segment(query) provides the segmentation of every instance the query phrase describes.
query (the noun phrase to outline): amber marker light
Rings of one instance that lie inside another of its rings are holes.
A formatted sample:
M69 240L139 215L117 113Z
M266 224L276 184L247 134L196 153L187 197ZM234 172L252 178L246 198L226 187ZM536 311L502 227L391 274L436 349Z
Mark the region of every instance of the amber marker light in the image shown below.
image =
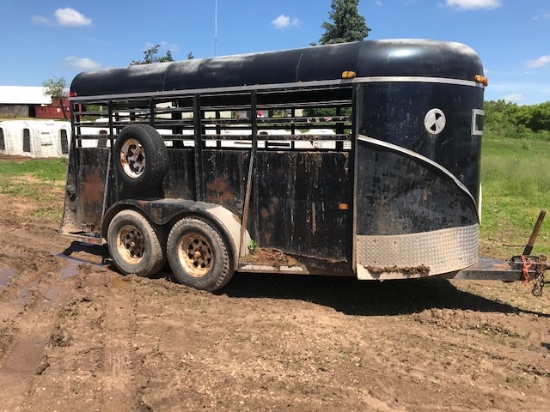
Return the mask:
M341 76L343 80L344 79L352 79L356 77L356 73L353 71L344 71Z
M347 203L339 203L338 205L338 209L341 210L348 210L349 207Z
M488 78L485 77L481 75L476 75L475 77L475 81L484 85L484 86L488 86Z

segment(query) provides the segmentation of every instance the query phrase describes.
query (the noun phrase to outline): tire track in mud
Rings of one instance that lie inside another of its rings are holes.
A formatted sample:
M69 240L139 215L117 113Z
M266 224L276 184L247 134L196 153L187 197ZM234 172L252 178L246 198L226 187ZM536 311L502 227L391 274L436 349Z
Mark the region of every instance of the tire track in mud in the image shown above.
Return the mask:
M55 328L55 321L58 313L66 301L68 296L66 285L59 281L50 279L41 282L40 279L21 284L15 291L11 291L16 296L7 300L10 307L6 308L3 301L0 305L2 309L2 324L10 325L4 331L7 345L4 345L0 363L0 387L4 396L0 396L2 410L9 411L18 410L25 401L34 384L35 377L41 373L44 367L43 362L44 351Z
M107 299L105 307L105 316L103 330L105 335L103 343L104 348L102 388L102 410L107 411L138 410L140 403L135 382L134 368L136 364L136 358L134 348L134 342L136 335L136 301L135 294L127 290L134 287L131 278L126 278L119 275L113 275L110 280Z
M80 259L82 251L86 252L86 245L73 249L74 244L57 236L53 227L17 219L0 219L0 228L6 235L0 238L0 372L0 411L33 410L38 404L42 410L72 410L72 405L89 406L90 410L141 410L132 368L134 363L133 339L135 335L135 299L129 291L131 284L100 266L101 257L90 265ZM69 257L68 261L56 255L66 253Z
M0 223L0 229L4 235L0 240L0 269L2 273L0 287L0 411L24 410L24 406L35 385L36 379L48 366L44 361L44 351L55 331L58 314L69 298L71 287L60 274L65 264L59 257L54 256L53 250L62 251L66 242L56 237L53 228L45 226L25 223L14 225L11 219L7 222L3 219Z

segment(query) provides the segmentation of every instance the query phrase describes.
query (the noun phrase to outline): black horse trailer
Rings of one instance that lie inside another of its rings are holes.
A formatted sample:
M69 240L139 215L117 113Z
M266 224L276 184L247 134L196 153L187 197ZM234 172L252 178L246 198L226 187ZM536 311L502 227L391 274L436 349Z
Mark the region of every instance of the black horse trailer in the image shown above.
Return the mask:
M480 157L483 128L483 95L487 83L479 56L464 44L423 40L392 40L355 42L282 51L144 65L82 73L73 80L70 91L72 134L61 234L78 241L107 245L112 260L121 273L148 276L158 273L168 260L175 280L199 289L214 290L224 287L235 271L307 274L338 274L376 280L445 276L480 276L478 245L480 217ZM497 276L516 276L521 268L513 267ZM536 263L545 270L545 262Z

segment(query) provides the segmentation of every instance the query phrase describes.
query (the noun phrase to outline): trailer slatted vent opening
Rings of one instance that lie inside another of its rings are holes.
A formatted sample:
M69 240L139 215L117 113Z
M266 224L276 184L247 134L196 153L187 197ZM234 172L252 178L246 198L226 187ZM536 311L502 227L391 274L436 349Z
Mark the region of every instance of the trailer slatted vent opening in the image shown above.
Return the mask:
M23 131L23 150L24 152L29 153L31 152L30 137L30 130L27 128L26 127Z
M60 130L60 141L62 154L68 154L68 140L67 131L65 130Z
M97 142L97 147L100 148L105 148L107 147L107 143L108 135L106 130L101 130L99 133L99 138Z

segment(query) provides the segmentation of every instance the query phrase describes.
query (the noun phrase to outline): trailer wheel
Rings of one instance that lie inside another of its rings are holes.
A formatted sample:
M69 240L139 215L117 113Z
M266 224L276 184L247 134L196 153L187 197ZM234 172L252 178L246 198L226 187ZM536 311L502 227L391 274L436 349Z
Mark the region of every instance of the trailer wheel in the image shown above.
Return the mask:
M116 158L115 161L115 166L119 175L124 182L132 186L154 185L160 183L168 170L167 149L161 136L156 129L148 125L142 124L134 124L124 127L117 137L114 149Z
M115 215L108 227L107 241L110 254L117 268L124 274L135 274L141 277L149 277L159 272L162 268L166 260L163 251L163 247L166 238L164 229L160 227L153 228L149 221L141 214L133 210L124 210Z
M218 290L227 284L233 275L228 248L218 230L210 224L203 220L198 218L187 217L180 220L173 227L168 236L167 249L168 260L172 269L174 278L178 282L197 289L212 291Z

